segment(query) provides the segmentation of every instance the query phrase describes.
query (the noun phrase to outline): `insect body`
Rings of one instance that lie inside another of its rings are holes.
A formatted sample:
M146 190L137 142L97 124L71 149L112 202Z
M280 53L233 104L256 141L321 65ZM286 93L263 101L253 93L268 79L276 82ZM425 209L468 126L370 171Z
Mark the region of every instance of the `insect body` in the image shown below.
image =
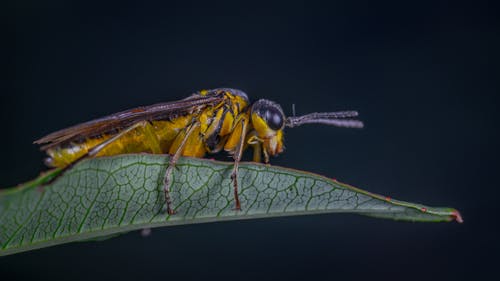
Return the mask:
M251 103L245 93L239 90L226 88L202 90L183 100L136 108L121 112L55 132L35 141L48 156L45 162L48 166L66 169L79 161L88 157L117 155L126 153L145 152L158 154L167 153L171 155L169 166L166 170L164 189L168 214L174 214L173 205L170 196L171 174L176 163L180 156L202 157L209 153L216 153L223 150L234 156L234 166L231 178L233 182L236 209L240 209L237 175L239 162L244 150L251 146L253 150L253 160L259 163L264 155L264 162L269 163L269 157L283 152L284 126L293 127L309 123L320 123L337 126L359 128L363 126L361 121L349 119L358 115L356 111L313 113L298 117L286 117L278 104L264 99Z

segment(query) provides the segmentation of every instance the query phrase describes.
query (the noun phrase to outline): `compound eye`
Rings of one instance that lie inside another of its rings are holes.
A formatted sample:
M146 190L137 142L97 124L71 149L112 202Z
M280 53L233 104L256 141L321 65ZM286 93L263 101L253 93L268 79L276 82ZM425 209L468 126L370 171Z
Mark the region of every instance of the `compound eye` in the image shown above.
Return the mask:
M283 129L285 118L284 114L280 106L276 103L265 99L262 99L255 102L252 106L252 113L257 115L264 120L268 128L272 130L277 131Z
M282 113L276 108L274 107L269 107L265 112L265 116L263 116L263 117L270 128L276 131L281 129L283 126L284 121Z

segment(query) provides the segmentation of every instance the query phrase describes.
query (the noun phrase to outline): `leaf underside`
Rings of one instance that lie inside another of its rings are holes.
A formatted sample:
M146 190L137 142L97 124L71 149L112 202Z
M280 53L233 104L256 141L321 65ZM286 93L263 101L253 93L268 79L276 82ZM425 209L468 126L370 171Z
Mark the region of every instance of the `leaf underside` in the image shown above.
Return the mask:
M0 256L69 242L100 238L137 229L193 223L327 213L354 213L376 217L410 221L433 222L461 220L459 213L452 208L435 208L396 200L370 193L325 177L302 171L253 163L241 163L239 169L240 198L242 211L234 211L233 187L230 178L233 163L193 158L181 158L174 173L171 196L177 213L171 216L166 214L163 192L164 171L168 163L168 155L131 154L112 157L102 157L83 161L50 184L40 187L41 183L60 171L54 170L27 184L0 192Z

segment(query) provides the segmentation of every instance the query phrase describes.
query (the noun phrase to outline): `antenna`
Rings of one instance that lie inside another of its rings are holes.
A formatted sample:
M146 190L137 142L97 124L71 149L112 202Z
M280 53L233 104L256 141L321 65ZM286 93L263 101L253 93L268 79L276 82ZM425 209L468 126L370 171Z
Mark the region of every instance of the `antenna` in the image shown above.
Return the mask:
M340 111L338 112L324 112L320 113L316 112L301 116L294 116L286 118L286 127L295 127L300 126L304 124L313 124L313 123L330 125L339 127L354 128L363 128L364 125L362 121L351 118L359 116L357 111Z

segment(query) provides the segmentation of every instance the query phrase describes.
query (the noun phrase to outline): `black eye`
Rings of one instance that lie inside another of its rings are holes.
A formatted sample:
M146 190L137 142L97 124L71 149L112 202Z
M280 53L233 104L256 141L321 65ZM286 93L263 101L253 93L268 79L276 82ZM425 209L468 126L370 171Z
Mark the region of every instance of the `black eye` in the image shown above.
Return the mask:
M259 100L253 105L252 110L265 120L268 126L273 130L278 130L282 129L284 122L284 116L280 106L277 104L268 100Z
M278 110L275 108L268 108L266 111L264 119L265 119L270 128L274 130L278 130L282 128L283 124L283 120L282 113Z

